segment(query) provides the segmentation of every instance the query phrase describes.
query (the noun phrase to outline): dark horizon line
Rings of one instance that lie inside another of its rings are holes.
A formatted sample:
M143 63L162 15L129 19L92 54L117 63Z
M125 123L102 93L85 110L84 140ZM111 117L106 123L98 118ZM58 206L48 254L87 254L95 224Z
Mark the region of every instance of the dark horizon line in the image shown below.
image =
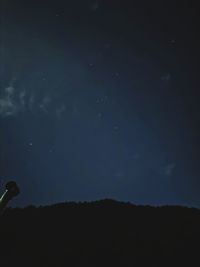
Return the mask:
M28 205L22 207L18 206L12 206L12 204L7 208L10 209L18 209L37 208L44 208L62 205L71 205L69 204L78 205L83 205L92 204L90 205L97 204L105 203L110 204L120 204L133 207L139 207L144 208L142 207L153 208L183 208L187 209L198 210L200 211L200 207L187 205L179 204L161 204L157 205L149 204L137 204L130 201L123 201L112 198L103 198L101 199L92 200L88 201L84 200L78 201L79 200L69 201L62 201L49 204L40 204L42 205L34 204L26 204Z

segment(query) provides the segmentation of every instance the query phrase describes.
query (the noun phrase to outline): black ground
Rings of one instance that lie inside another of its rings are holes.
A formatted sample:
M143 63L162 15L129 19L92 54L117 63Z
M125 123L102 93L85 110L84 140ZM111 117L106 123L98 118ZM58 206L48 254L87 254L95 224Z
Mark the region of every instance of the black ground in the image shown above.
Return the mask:
M198 255L200 248L200 210L181 207L172 207L168 206L164 207L134 206L129 203L122 203L111 200L103 200L101 201L86 203L62 203L50 206L41 207L37 207L30 206L23 209L15 208L8 208L0 220L0 234L1 238L0 247L0 266L70 266L82 267L89 266L110 266L181 266L185 265L190 266L200 266L200 261Z

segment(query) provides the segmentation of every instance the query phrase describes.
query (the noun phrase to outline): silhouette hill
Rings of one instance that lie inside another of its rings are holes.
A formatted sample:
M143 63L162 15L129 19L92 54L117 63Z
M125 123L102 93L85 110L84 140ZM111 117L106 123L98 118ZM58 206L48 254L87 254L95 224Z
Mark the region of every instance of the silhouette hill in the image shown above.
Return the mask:
M123 203L108 199L100 201L79 203L71 202L39 207L29 206L25 208L7 208L4 214L0 219L0 234L1 238L0 247L0 266L49 266L90 267L121 266L125 267L134 266L183 266L200 266L199 254L200 244L200 210L192 208L188 208L176 206L153 207L147 206L136 206L129 203Z

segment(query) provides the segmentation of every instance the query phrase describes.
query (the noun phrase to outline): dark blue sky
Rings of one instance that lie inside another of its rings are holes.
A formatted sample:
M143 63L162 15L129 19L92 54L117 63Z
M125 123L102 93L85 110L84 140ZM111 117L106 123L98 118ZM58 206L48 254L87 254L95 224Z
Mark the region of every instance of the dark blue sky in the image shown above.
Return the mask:
M14 202L18 207L33 204L41 205L63 201L72 201L94 200L104 198L113 198L138 204L162 205L167 204L177 204L200 207L199 150L200 124L199 91L199 52L200 42L198 26L198 17L196 8L162 4L161 6L144 2L139 5L133 4L129 1L22 1L1 0L0 58L0 175L2 188L6 181L13 179L19 183L22 193Z

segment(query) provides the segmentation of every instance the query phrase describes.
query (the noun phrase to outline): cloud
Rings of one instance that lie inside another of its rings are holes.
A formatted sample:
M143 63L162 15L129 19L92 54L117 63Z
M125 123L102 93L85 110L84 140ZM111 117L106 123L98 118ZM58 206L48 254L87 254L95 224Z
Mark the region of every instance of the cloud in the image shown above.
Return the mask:
M15 89L13 86L8 86L10 87L6 87L5 90L5 95L8 97L12 97L14 93Z
M57 118L60 118L64 112L65 112L66 108L64 104L59 102L55 107L55 103L53 103L53 99L51 95L45 95L44 97L40 98L37 97L34 92L28 92L27 90L23 89L16 89L16 88L12 86L8 86L2 90L2 92L0 96L0 117L2 117L15 116L29 111L33 112L37 112L38 110L43 113L47 113L51 112L55 114L56 113Z
M15 91L14 87L10 86L5 88L2 97L0 99L0 115L3 117L11 116L15 116L16 115L18 111L18 107L15 101L14 100L14 95Z
M18 109L15 103L10 98L6 97L7 98L1 98L0 101L0 115L4 117L11 116L15 116L17 114L18 110Z
M51 98L49 96L45 96L42 100L42 101L39 106L41 110L42 109L45 113L48 113L48 109L51 102Z

